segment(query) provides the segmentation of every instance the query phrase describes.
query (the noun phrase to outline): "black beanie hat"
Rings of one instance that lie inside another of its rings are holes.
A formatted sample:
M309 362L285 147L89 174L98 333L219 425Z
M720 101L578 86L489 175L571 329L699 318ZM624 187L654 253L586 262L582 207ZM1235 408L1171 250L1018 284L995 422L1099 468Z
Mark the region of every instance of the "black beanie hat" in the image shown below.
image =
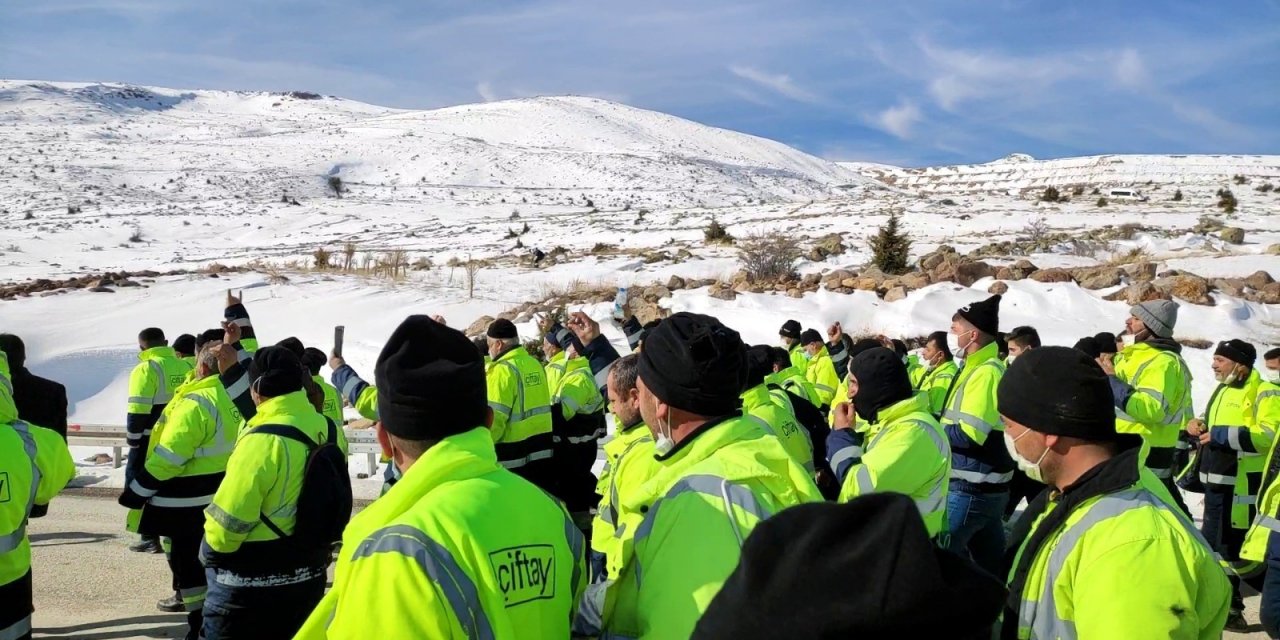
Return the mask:
M821 343L823 340L820 333L813 329L807 329L800 334L800 341L803 347L813 343Z
M276 346L287 349L301 360L302 355L305 350L303 343L296 337L288 337L276 343Z
M847 504L818 503L793 506L758 524L744 543L739 564L710 603L691 636L696 640L773 640L779 638L831 639L860 638L989 638L1007 592L1002 582L977 568L973 563L932 543L912 499L898 493L876 493L856 498Z
M863 352L852 358L849 365L849 374L858 381L858 392L852 401L858 416L870 423L875 423L878 418L878 411L911 397L914 392L905 365L895 352L883 347L878 347Z
M1116 347L1117 339L1115 334L1108 332L1102 332L1095 335L1093 339L1101 353L1116 353Z
M301 360L302 365L313 375L318 375L322 367L326 364L328 359L322 350L312 347L307 347L304 351Z
M1084 353L1092 358L1097 358L1101 356L1102 352L1099 347L1096 339L1092 337L1084 337L1076 342L1073 348Z
M792 319L788 319L782 326L779 332L780 336L798 340L802 329L800 323Z
M909 350L905 342L900 339L892 339L892 343L894 347L894 352L900 357L905 357L909 355Z
M744 390L748 390L764 383L765 378L772 373L773 360L770 346L762 345L756 345L748 348L746 355L746 378Z
M1232 339L1225 341L1219 342L1215 351L1214 355L1221 356L1231 361L1251 368L1255 364L1257 354L1256 349L1252 344L1238 339Z
M375 369L375 383L378 390L378 410L381 424L390 434L409 440L437 440L485 425L488 405L484 363L473 344L460 332L437 322L424 315L412 315L405 319L388 340L378 358Z
M720 416L737 412L741 405L740 395L746 381L746 348L737 332L724 326L717 318L682 311L662 321L646 338L643 350L639 352L638 374L648 388L663 402L676 408L704 416Z
M880 342L871 338L863 338L855 342L850 348L847 356L851 358L871 349L884 348Z
M997 389L997 404L1000 415L1040 433L1073 437L1094 441L1120 441L1115 428L1115 406L1109 378L1093 358L1075 349L1057 346L1034 349L1016 359L1003 376Z
M996 294L982 301L972 303L958 310L957 314L983 333L993 336L999 335L999 305L1001 298L1001 294Z
M271 398L302 390L303 386L303 373L302 366L297 356L287 348L276 346L269 346L255 352L252 361L253 369L259 373L253 384L259 396Z
M500 318L492 322L489 326L486 333L488 338L497 339L518 339L518 334L515 325L509 320Z
M174 352L186 354L196 354L196 337L190 334L182 334L175 339L173 344Z

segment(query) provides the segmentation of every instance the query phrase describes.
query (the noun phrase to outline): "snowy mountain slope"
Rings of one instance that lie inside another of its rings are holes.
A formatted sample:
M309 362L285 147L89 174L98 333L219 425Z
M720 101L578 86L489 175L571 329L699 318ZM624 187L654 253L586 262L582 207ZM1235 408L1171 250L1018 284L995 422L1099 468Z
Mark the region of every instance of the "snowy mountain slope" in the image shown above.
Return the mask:
M1242 175L1260 184L1268 181L1280 183L1280 156L1240 155L1105 155L1045 160L1037 160L1025 154L1012 154L1004 158L984 164L956 165L907 169L868 163L839 163L847 169L897 187L932 194L995 192L1014 194L1027 190L1055 186L1089 185L1103 188L1135 187L1139 189L1149 185L1211 187L1233 186L1232 176Z

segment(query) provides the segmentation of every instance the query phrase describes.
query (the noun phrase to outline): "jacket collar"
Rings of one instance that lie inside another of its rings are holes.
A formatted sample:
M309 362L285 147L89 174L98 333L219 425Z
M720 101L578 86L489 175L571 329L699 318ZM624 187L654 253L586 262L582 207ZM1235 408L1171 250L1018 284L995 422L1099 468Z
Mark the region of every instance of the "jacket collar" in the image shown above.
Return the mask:
M251 427L278 421L281 416L288 416L314 414L315 409L308 399L305 390L300 390L276 397L265 399L257 408L256 414L246 422ZM212 377L215 381L218 377Z
M757 407L772 403L772 398L767 384L762 383L743 392L740 397L743 402L743 407L744 411L748 411Z
M965 368L969 368L997 358L998 356L998 346L994 341L964 358Z
M138 355L139 361L155 360L167 358L177 358L176 354L172 347L166 346L154 347L141 351Z
M928 397L924 394L914 394L909 398L897 402L878 411L876 425L885 424L898 420L912 413L920 412L928 413Z

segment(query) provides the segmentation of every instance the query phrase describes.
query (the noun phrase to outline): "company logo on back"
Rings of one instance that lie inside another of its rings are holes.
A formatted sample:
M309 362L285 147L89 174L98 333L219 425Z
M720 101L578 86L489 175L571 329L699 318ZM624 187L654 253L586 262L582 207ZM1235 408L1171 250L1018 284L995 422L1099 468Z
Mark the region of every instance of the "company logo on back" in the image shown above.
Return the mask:
M505 605L511 607L537 600L555 598L555 576L554 551L552 545L535 544L507 548L489 553L492 570L503 593Z

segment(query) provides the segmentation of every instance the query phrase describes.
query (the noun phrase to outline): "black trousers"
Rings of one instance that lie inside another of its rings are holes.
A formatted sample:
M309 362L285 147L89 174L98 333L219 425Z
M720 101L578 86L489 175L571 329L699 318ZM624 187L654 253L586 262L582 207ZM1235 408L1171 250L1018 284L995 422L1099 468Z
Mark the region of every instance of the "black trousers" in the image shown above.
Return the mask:
M31 625L34 608L33 603L32 576L29 570L25 575L10 583L0 586L0 637L18 640L26 640L31 638Z
M1239 555L1247 530L1233 528L1231 524L1231 513L1233 502L1233 492L1225 489L1207 488L1205 493L1204 508L1201 531L1212 550L1222 558L1223 562L1228 564L1239 559ZM1228 571L1228 576L1232 587L1231 612L1242 612L1244 608L1240 587L1240 579L1234 572Z
M170 546L167 556L168 563L173 577L173 588L182 600L187 615L189 628L186 638L190 640L198 640L203 624L203 610L207 586L205 570L199 559L199 551L203 533L200 527L169 533Z
M273 638L292 638L325 594L326 574L320 573L317 577L293 584L274 586L231 586L218 583L215 569L206 569L209 588L204 611L204 636L206 640L255 640Z

